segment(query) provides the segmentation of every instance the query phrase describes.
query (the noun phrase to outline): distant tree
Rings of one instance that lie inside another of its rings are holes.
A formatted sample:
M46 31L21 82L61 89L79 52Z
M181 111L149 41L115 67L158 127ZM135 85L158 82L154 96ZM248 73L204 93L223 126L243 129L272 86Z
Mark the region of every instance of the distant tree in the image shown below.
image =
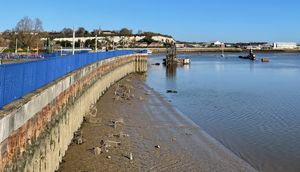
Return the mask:
M100 28L98 29L94 29L94 30L90 32L90 36L96 36L94 35L101 36L102 34L102 29Z
M62 41L56 41L55 44L61 44Z
M79 39L76 43L75 41L75 47L79 48L83 48L84 46L84 42Z
M144 36L146 37L139 41L140 42L144 42L148 44L148 45L152 43L153 42L154 42L156 41L152 39L152 36Z
M86 39L84 46L87 48L94 48L95 46L95 39L88 39L87 41Z
M17 33L16 35L14 30L5 30L2 34L2 38L8 41L8 46L10 49L14 49L15 45L16 37L17 39Z
M173 45L173 43L166 42L165 44L164 42L164 47L172 47Z
M153 32L143 32L142 34L145 36L162 36L172 38L172 36L162 34Z
M86 31L84 27L79 27L77 31L76 32L76 36L79 37L84 37L92 35L87 31L87 29Z
M69 41L62 41L61 43L63 47L69 48L67 47L72 47L72 43Z
M72 37L73 33L73 29L69 28L64 28L61 32L63 37Z
M73 46L72 45L70 41L66 41L62 40L64 41L57 41L56 44L58 44L63 47L65 48L69 48Z
M98 37L100 34L100 30L96 29L94 29L90 34L92 35L90 36L95 36L97 33Z
M85 31L86 30L82 27L79 27L77 31L76 29L76 36L79 37L84 37Z
M124 35L129 36L127 35L132 35L132 30L130 30L127 28L122 28L120 31L121 36L122 35Z
M1 34L0 37L0 47L6 47L7 46L7 42L2 36Z

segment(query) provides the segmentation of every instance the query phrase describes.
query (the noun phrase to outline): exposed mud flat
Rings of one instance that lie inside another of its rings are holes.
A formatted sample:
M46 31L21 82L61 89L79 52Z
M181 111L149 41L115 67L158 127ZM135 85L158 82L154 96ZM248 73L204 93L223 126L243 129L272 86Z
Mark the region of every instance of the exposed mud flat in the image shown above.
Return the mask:
M85 120L80 131L80 141L76 140L70 146L60 166L59 171L84 171L88 172L97 171L256 171L251 166L239 158L208 135L198 126L179 112L166 101L157 93L144 84L142 76L135 74L123 79L108 90L91 111Z

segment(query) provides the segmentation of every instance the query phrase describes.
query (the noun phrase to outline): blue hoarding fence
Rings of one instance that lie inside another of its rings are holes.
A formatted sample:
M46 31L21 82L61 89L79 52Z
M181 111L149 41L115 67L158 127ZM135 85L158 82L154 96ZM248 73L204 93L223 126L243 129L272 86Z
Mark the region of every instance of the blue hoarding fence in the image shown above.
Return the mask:
M20 98L31 92L32 92L69 73L73 71L95 62L101 60L106 59L117 56L126 55L137 53L143 53L131 50L120 50L116 51L93 53L89 53L58 57L47 58L47 59L35 61L11 64L0 65L0 108L10 103L15 100Z

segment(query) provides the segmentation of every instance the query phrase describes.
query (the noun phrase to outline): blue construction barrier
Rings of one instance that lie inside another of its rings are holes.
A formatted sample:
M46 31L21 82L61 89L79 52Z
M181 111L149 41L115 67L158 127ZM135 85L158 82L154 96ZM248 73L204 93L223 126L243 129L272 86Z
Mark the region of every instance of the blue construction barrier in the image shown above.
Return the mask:
M32 92L69 73L73 71L95 62L101 60L117 56L132 54L137 53L142 53L137 51L129 50L119 50L121 51L116 51L93 53L79 54L67 56L58 57L54 57L36 61L26 62L21 63L0 65L0 108L10 103L15 100L20 98L31 92Z

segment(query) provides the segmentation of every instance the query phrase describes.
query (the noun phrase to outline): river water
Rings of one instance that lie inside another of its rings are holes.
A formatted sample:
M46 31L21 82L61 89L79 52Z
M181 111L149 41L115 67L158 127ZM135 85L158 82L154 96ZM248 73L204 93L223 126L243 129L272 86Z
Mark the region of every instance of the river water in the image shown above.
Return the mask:
M260 171L267 172L300 172L300 54L287 53L267 54L257 54L258 59L262 57L269 57L270 63L263 63L259 61L253 62L249 60L239 59L238 56L243 54L226 54L224 59L219 54L205 53L203 54L180 54L181 57L189 57L192 61L191 65L166 70L164 66L154 66L149 64L157 62L161 62L165 55L153 55L149 57L147 84L159 92L174 105L208 133L244 160ZM169 89L176 90L178 94L170 94L165 92Z

